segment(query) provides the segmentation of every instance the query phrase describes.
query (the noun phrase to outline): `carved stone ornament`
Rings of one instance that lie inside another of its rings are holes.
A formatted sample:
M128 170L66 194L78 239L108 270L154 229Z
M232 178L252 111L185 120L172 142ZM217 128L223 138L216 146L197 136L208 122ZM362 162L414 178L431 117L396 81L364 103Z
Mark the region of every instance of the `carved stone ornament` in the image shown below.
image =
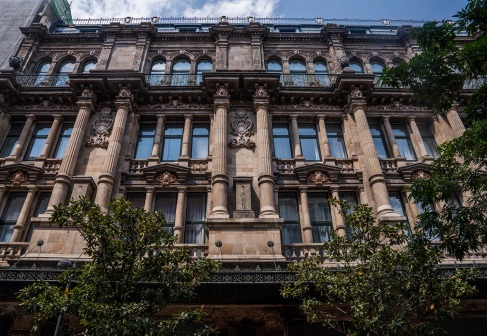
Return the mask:
M0 106L3 106L5 103L5 98L3 94L0 94Z
M54 104L52 101L48 100L43 100L42 102L38 104L22 105L17 105L13 107L12 108L12 109L21 110L61 110L65 111L68 110L76 110L78 106L74 105Z
M267 91L265 87L263 86L258 86L258 87L255 92L255 96L258 97L267 97L269 96Z
M422 178L427 179L430 177L430 174L422 170L417 170L413 172L412 176L412 180L415 181L418 179Z
M82 97L93 97L93 95L94 95L92 90L91 89L86 87L87 88L84 88L81 94Z
M405 105L403 104L399 101L393 101L393 102L387 105L368 105L366 106L366 110L375 111L397 110L404 111L422 111L431 110L431 108L426 106Z
M237 111L231 123L232 130L229 134L235 135L237 139L232 139L229 143L229 148L247 148L253 150L255 149L256 145L251 139L251 136L255 134L252 130L252 122L244 111Z
M10 179L12 182L13 186L19 186L24 183L28 181L28 175L26 172L18 170L10 175Z
M123 97L127 98L132 97L132 94L129 88L125 86L121 88L119 92L118 97Z
M172 100L167 103L149 104L148 103L147 108L152 109L169 108L174 109L210 109L214 106L212 104L208 104L188 103L182 103L181 101L177 100Z
M158 174L155 178L154 180L162 185L168 185L176 183L178 183L178 179L176 175L173 173L169 171L163 171L163 172Z
M307 179L308 183L313 183L318 186L318 185L322 185L331 181L329 175L319 170L315 170L314 172L309 173L308 177Z
M216 95L217 96L228 96L228 91L225 86L220 86L217 88Z
M93 128L90 134L90 138L85 145L89 147L108 148L108 139L111 133L112 128L114 119L112 115L110 107L106 107L101 110L100 117L94 123Z
M363 94L361 90L357 87L354 87L351 92L350 95L350 97L355 98L363 98Z
M318 104L313 103L309 100L305 100L299 104L295 104L275 105L271 105L270 108L276 110L305 110L303 109L310 110L326 110L343 111L343 107L342 107L338 105Z

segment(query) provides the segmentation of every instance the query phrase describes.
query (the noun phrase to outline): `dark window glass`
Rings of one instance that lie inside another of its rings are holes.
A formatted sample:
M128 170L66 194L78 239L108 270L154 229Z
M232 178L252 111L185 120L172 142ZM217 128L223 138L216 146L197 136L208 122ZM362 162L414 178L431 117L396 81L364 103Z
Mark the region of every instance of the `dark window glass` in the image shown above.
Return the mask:
M194 124L193 129L192 139L191 154L191 158L208 158L209 138L209 124Z
M18 219L20 214L27 195L27 192L13 192L10 193L0 219L0 241L5 242L9 242L11 238L16 223Z
M326 125L326 129L329 145L331 155L336 158L347 158L347 154L345 146L343 134L342 129L340 124L333 123Z
M305 86L308 82L307 74L306 70L306 66L304 62L299 60L292 60L289 62L290 76L290 80L293 86Z
M282 68L282 66L280 62L276 60L271 60L267 62L267 72L274 73L278 73L280 74L279 81L281 83L283 83Z
M284 220L281 237L284 244L298 243L302 242L297 199L295 193L279 193L279 209L280 215Z
M348 203L351 207L347 210L347 214L349 214L353 212L354 211L354 207L357 203L358 205L356 194L354 191L343 191L339 192L339 197L341 201L344 201ZM346 236L351 239L352 233L351 228L348 226L346 222L343 224L345 224Z
M373 74L378 75L382 74L384 70L384 66L381 62L377 61L374 61L370 62L370 63Z
M91 69L92 70L95 69L98 61L92 60L85 62L84 67L83 65L82 73L89 73Z
M206 193L187 193L186 215L185 236L185 243L190 244L203 244L205 240L205 232L206 210Z
M152 153L152 150L154 142L155 133L156 125L153 123L141 123L139 129L137 142L134 157L136 159L146 159L150 157Z
M50 124L37 124L31 139L27 150L25 155L24 160L33 160L41 155L44 145L47 139L48 135L50 131Z
M203 60L197 63L197 83L201 83L203 80L203 73L206 72L211 72L212 70L212 62L209 60Z
M177 197L177 192L173 192L169 193L156 193L155 201L154 206L154 211L160 211L164 214L166 222L164 226L165 230L169 233L173 234L173 229L175 220Z
M54 158L60 159L63 158L73 129L73 125L71 124L65 124L62 129L56 148L54 152Z
M364 73L362 65L360 63L353 61L351 61L349 66L351 69L355 71L355 73L359 74L363 74Z
M416 156L410 140L409 134L405 125L395 125L391 125L394 137L398 146L399 151L402 156L411 161L416 160Z
M136 208L144 208L145 204L146 193L144 192L128 192L126 196L127 202L128 200L131 204L131 208L135 209Z
M69 60L62 63L58 70L58 78L55 86L59 87L62 86L66 86L69 84L67 83L69 79L68 74L72 72L76 63L72 60Z
M428 155L434 158L438 157L437 149L437 145L434 137L428 124L417 124L422 139L427 151Z
M314 243L321 243L329 241L331 238L331 230L333 230L331 213L329 204L327 200L329 195L326 193L308 193L308 203L310 216L311 220L313 240Z
M38 199L37 204L34 211L33 217L39 217L39 215L44 214L47 209L51 195L51 192L41 192ZM25 241L28 242L31 240L32 235L34 228L34 224L30 224L28 229Z
M164 132L164 139L162 157L162 161L178 161L181 152L181 148L183 131L183 125L179 124L175 124L173 125L169 124L166 128Z
M176 86L184 86L189 84L189 81L190 61L185 59L180 59L175 62L172 69L172 78L171 85Z
M21 133L24 125L21 123L13 123L11 126L9 131L6 137L1 150L0 153L0 157L6 157L12 154L14 148L17 143Z
M392 207L395 213L396 213L403 217L407 217L405 208L403 200L400 192L396 191L390 191L389 194L389 199ZM411 231L410 232L410 228L409 223L406 223L407 225L406 233L409 235Z
M319 150L318 143L317 134L315 125L311 124L300 124L298 128L301 146L303 155L306 161L321 161L321 156Z
M273 127L273 132L274 144L275 156L279 159L288 159L292 158L291 145L288 126L287 124L274 124Z
M379 124L370 124L369 127L373 140L376 152L377 152L378 157L383 159L389 157L389 156L381 128Z

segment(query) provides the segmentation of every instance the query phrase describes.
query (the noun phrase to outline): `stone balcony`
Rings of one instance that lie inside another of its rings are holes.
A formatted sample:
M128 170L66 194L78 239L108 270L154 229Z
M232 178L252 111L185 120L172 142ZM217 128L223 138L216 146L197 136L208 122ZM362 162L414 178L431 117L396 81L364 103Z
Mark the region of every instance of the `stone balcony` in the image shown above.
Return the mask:
M192 174L205 174L208 172L209 160L207 159L190 159L188 162L188 166L190 169ZM149 167L149 159L131 159L129 165L129 173L134 174L143 174L143 169Z
M351 158L342 158L344 159L327 158L325 161L326 164L340 168L342 173L354 173L359 168L356 167L357 161L357 157ZM275 159L275 171L281 174L294 174L296 166L296 159ZM311 163L316 163L315 161Z

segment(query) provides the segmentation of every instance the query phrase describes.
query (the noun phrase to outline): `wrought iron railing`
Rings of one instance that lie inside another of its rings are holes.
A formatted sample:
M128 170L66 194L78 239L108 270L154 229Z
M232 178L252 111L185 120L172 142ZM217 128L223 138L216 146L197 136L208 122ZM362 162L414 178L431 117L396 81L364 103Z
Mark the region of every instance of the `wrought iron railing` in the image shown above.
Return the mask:
M196 79L196 75L192 74L174 74L170 75L168 74L166 75L146 75L146 81L149 86L196 86L200 84Z
M16 82L20 85L24 87L69 87L69 79L68 75L17 75L16 78Z
M322 75L300 74L290 74L288 75L283 75L283 86L290 87L332 87L336 83L337 75Z

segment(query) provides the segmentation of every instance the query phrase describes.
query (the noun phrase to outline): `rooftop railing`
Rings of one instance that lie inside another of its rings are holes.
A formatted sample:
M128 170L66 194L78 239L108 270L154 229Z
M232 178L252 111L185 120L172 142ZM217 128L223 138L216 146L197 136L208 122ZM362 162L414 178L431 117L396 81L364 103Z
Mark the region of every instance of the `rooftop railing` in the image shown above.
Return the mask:
M24 87L69 87L69 77L66 75L16 75L16 83Z

